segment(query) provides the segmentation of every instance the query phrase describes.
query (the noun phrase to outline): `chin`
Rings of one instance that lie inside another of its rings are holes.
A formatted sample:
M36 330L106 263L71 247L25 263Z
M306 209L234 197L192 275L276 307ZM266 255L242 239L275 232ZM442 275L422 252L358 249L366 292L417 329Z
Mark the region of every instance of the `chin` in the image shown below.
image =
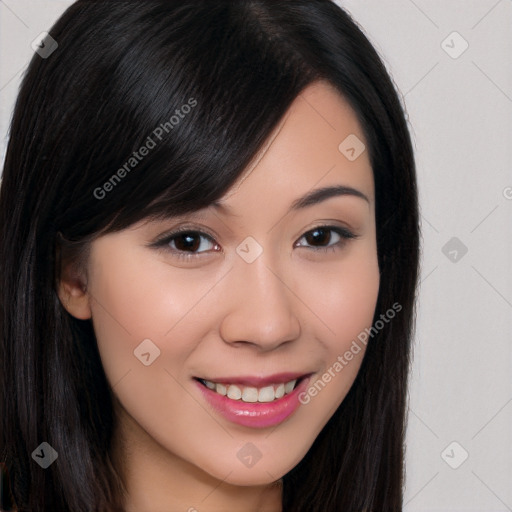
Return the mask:
M295 465L283 466L282 464L272 465L264 464L262 459L252 467L246 467L241 463L237 468L230 464L225 467L213 467L209 469L203 468L206 471L214 478L221 481L226 484L237 486L262 486L271 484L281 478L292 469Z

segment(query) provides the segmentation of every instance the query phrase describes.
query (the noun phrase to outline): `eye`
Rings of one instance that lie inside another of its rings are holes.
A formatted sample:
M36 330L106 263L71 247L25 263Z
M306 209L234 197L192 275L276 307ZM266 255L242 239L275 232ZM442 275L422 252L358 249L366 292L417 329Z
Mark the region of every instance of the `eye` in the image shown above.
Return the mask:
M305 239L306 243L314 250L322 250L326 251L330 249L335 250L335 246L342 247L348 240L356 238L358 236L346 229L336 226L318 226L304 234L299 240ZM309 247L297 241L296 246L301 247Z
M180 258L189 258L212 250L216 251L220 249L219 245L215 242L211 236L205 233L188 229L182 229L165 235L150 245L157 248L166 249L170 251Z
M163 235L150 245L155 248L161 249L170 252L174 256L178 258L189 259L197 257L210 252L217 252L221 250L220 246L215 242L214 237L204 232L188 228L183 228L170 233ZM317 251L322 251L335 250L342 247L347 241L359 237L347 229L341 227L335 226L322 225L308 231L295 243L294 247L303 247ZM304 239L305 243L300 241Z

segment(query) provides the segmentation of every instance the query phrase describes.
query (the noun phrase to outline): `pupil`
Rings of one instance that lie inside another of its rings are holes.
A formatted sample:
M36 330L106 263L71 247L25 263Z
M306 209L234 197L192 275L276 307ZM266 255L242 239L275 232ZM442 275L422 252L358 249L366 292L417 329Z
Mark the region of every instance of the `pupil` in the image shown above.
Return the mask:
M310 244L319 243L323 245L328 243L330 240L330 232L327 230L319 228L312 231L307 235L307 240L308 244Z
M175 241L175 246L180 250L190 250L194 251L198 249L199 245L198 238L193 235L189 233L181 234Z

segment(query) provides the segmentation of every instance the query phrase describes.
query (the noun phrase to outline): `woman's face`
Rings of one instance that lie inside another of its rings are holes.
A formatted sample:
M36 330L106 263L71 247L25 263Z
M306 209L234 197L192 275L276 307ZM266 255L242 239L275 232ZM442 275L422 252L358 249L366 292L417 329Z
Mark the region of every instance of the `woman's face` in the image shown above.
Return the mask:
M379 288L374 207L374 184L368 153L361 145L365 138L355 115L343 98L323 83L310 85L295 101L259 156L217 205L179 218L139 223L123 231L103 236L92 243L86 274L87 289L74 313L83 318L91 316L104 369L117 400L116 409L126 442L123 456L143 466L151 458L161 469L179 465L182 471L244 486L265 484L279 479L297 465L348 392L360 367L365 346L358 341L359 352L351 348L358 335L371 326ZM325 187L339 187L338 193L314 194ZM282 397L296 379L298 388ZM172 235L177 229L187 229L185 234ZM197 379L207 379L209 388Z

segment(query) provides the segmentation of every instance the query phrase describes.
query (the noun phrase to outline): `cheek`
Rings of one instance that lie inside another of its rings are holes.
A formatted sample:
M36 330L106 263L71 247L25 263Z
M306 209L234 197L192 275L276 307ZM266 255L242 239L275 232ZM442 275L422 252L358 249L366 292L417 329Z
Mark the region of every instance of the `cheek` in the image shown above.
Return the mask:
M355 380L363 359L367 344L372 341L367 334L372 326L379 291L380 277L376 248L371 242L367 246L361 245L340 262L316 271L303 272L304 278L296 282L301 297L308 297L308 305L315 314L311 321L316 326L309 336L314 336L321 341L317 349L321 354L322 369L313 376L306 391L301 398L302 403L315 420L317 429L321 429L335 409L343 400Z
M172 267L163 263L158 257L149 257L140 250L133 250L116 255L115 248L105 251L99 248L95 259L91 258L92 272L90 278L93 285L90 290L93 313L100 335L105 328L112 329L114 333L122 333L124 338L128 337L133 341L151 338L163 339L185 318L211 289L217 277L213 275Z
M146 378L150 387L156 383L151 382L157 368L161 370L166 367L181 368L196 342L200 338L209 319L204 309L199 322L195 311L202 298L206 296L215 281L215 276L206 277L183 269L172 269L155 258L143 258L138 251L116 253L114 246L107 251L97 246L97 252L91 255L90 292L93 321L99 351L107 377L113 386L127 374L127 380L143 382ZM150 365L144 366L144 359L149 359ZM141 356L149 352L150 356Z
M315 324L327 334L322 338L330 350L342 350L364 329L371 326L375 310L379 289L380 277L376 247L372 239L351 249L341 258L334 263L321 265L311 264L306 268L302 267L300 272L301 278L295 280L295 288L316 316Z
M114 393L124 409L154 438L166 445L170 442L165 433L186 430L187 434L195 433L193 439L202 440L191 445L198 445L197 450L204 449L204 431L199 426L192 427L194 416L204 412L190 395L183 390L182 383L185 379L188 358L214 323L210 315L215 313L202 305L219 277L163 265L158 258L144 258L136 253L116 252L114 246L103 252L99 246L95 259L91 254L91 267L93 271L90 275L94 330L103 367Z

